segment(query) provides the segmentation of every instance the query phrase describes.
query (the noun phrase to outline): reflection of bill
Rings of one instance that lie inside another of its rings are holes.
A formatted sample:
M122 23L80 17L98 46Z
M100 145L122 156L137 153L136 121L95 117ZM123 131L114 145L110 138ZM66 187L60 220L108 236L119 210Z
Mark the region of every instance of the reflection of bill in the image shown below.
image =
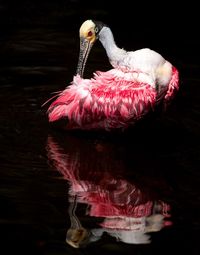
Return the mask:
M59 172L61 172L64 178L68 180L70 184L69 195L69 213L71 225L67 232L66 242L73 247L78 248L92 242L98 241L105 233L125 243L144 244L151 242L149 233L159 231L167 225L171 225L169 211L170 209L168 204L158 199L153 199L149 191L145 192L135 184L112 170L115 166L114 162L102 161L104 171L100 171L95 169L89 169L89 164L85 167L80 168L80 151L70 155L55 142L52 137L49 137L47 149L49 159ZM84 228L76 214L77 204L83 204L87 205L87 215L93 218L102 219L98 223L98 227L88 229ZM99 144L96 149L99 151ZM91 161L91 164L94 168L94 164ZM102 154L103 148L100 149ZM109 161L112 160L109 156Z

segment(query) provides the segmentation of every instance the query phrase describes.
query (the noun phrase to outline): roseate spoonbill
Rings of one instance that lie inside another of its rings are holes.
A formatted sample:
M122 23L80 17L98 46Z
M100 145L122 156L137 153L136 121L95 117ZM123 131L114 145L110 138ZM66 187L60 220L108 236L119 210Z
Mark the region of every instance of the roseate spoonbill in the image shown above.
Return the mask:
M79 59L77 67L77 73L74 77L72 83L63 92L59 93L57 98L50 106L48 110L49 121L54 122L60 119L66 119L65 129L101 129L110 130L120 128L125 129L154 109L157 104L161 102L165 104L172 99L179 87L179 75L178 70L158 53L148 48L144 48L136 51L128 51L118 48L114 40L113 34L110 28L101 22L88 20L80 26L80 48ZM111 70L104 72L97 71L92 79L83 79L84 68L91 48L98 38L105 49L110 62L113 67Z

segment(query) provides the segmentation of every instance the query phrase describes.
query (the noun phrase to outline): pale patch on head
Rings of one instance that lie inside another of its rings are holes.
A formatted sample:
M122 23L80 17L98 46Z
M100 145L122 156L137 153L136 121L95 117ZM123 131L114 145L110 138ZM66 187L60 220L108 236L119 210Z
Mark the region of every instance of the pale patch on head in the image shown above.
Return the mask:
M79 31L80 37L86 38L88 40L93 43L96 39L95 30L95 26L96 26L94 22L92 20L88 20L84 22L81 26Z

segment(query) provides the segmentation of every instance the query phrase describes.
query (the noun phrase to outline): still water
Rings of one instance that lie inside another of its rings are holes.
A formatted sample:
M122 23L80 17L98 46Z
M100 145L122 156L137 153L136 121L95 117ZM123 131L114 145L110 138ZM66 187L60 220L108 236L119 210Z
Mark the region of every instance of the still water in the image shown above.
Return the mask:
M1 85L0 102L0 184L0 194L1 208L0 212L1 254L12 254L16 251L25 254L180 254L199 254L198 236L200 227L199 208L199 163L200 153L199 132L200 106L199 102L200 86L199 64L195 55L196 42L188 42L176 51L172 48L168 50L168 57L174 61L181 74L181 89L167 112L159 112L140 123L127 132L119 134L79 132L65 132L49 125L46 113L47 108L41 106L54 92L64 89L70 82L76 68L79 44L77 35L58 28L31 28L1 31L1 60L0 81ZM107 70L109 64L102 48L97 44L88 61L86 76L90 76L96 69ZM156 50L163 50L156 45ZM184 47L191 50L186 52ZM141 43L136 41L137 47Z

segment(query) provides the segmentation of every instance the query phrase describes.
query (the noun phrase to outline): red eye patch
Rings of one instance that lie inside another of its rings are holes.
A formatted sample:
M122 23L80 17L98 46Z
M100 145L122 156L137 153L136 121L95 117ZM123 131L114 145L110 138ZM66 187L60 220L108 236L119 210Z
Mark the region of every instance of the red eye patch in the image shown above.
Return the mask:
M92 31L89 31L87 35L90 36L94 35L93 34Z

